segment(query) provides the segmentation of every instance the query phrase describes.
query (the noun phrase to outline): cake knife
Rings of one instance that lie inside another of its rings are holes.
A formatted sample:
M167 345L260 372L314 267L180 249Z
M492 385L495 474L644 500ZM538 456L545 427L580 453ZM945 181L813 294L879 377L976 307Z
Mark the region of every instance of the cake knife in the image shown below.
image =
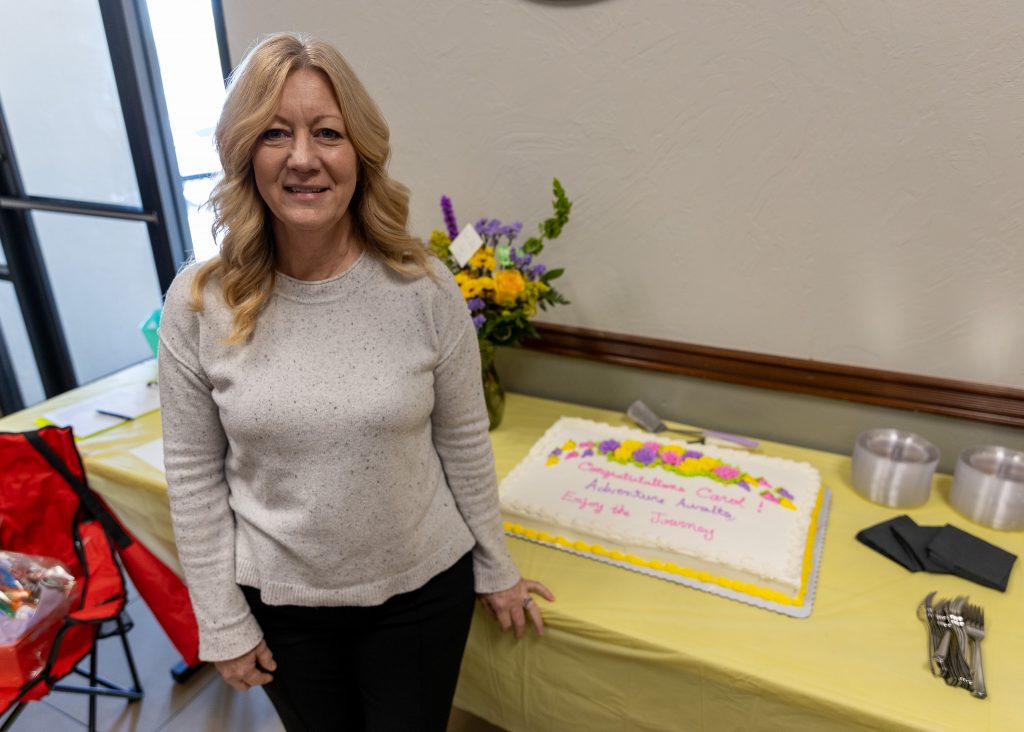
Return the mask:
M759 443L755 440L727 433L708 430L697 431L693 430L683 430L670 428L641 400L636 400L627 408L627 414L634 422L647 431L653 433L670 432L696 438L703 443L704 438L711 437L730 442L752 449L758 448Z

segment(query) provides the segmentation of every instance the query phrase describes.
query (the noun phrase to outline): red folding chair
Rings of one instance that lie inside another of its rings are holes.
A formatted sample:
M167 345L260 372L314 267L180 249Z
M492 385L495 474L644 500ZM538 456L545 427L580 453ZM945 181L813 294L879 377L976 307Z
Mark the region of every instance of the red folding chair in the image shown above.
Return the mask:
M85 473L69 428L46 427L34 432L0 434L0 549L59 559L76 579L71 610L58 625L41 672L16 687L0 687L0 732L8 731L28 702L40 700L52 690L89 695L89 731L96 731L96 697L113 696L135 701L144 696L126 635L133 625L125 609L127 588L115 550L134 541L85 482ZM131 687L120 686L97 674L97 641L119 636L132 678ZM87 680L83 686L60 682L71 673ZM88 671L80 668L88 657Z

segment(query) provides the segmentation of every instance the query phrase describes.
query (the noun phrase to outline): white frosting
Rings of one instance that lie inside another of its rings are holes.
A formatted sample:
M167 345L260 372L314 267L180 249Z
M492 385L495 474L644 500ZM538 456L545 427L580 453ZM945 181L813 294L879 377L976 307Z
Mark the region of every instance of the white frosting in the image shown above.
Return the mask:
M526 458L510 472L499 488L502 510L526 526L631 554L643 559L670 561L678 565L795 594L800 588L812 517L820 489L820 473L809 464L706 445L686 445L670 438L575 418L562 418L535 444ZM599 453L595 446L608 439L675 444L711 457L765 482L748 490L736 484L726 484L704 476L684 477L661 467L618 463ZM577 444L594 441L593 455L583 457L584 449L564 452L548 465L550 454L570 440ZM795 510L760 496L763 490L776 495L779 487L789 494Z

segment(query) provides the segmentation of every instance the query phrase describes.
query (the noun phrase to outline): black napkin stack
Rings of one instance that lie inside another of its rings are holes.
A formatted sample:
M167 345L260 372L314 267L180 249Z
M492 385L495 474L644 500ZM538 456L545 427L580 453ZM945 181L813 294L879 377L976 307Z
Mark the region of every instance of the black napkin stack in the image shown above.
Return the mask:
M913 572L924 571L933 573L952 574L985 586L1005 592L1011 570L1017 556L949 524L942 526L919 526L906 514L895 518L862 530L855 536L859 541Z

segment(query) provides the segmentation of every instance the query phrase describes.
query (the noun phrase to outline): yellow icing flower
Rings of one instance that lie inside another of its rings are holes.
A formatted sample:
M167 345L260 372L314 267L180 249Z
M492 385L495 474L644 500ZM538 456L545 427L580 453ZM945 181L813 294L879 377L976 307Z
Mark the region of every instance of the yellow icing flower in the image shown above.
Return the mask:
M613 455L615 459L621 462L625 462L631 459L633 451L634 450L627 448L624 444L614 451Z
M546 462L546 465L553 465L558 463L560 459L556 456L552 455L553 456L549 456Z
M661 448L660 453L663 454L667 452L672 452L677 453L681 455L685 452L685 448L677 444L673 443L664 446Z
M525 289L525 281L522 275L518 270L509 269L495 271L494 278L495 287L494 300L497 305L508 306L514 304L519 295L523 293Z
M685 476L692 476L697 475L702 472L702 470L698 459L694 458L688 458L683 460L679 467L681 474Z
M698 459L698 463L701 469L705 471L710 472L721 462L715 458L708 456L704 456Z
M630 454L639 448L643 447L643 443L639 441L631 439L625 439L621 444L621 449L628 449Z
M778 500L781 505L788 509L792 510L796 510L796 506L788 499L780 496Z
M576 447L575 441L568 440L562 445L561 449L566 452L573 451Z

